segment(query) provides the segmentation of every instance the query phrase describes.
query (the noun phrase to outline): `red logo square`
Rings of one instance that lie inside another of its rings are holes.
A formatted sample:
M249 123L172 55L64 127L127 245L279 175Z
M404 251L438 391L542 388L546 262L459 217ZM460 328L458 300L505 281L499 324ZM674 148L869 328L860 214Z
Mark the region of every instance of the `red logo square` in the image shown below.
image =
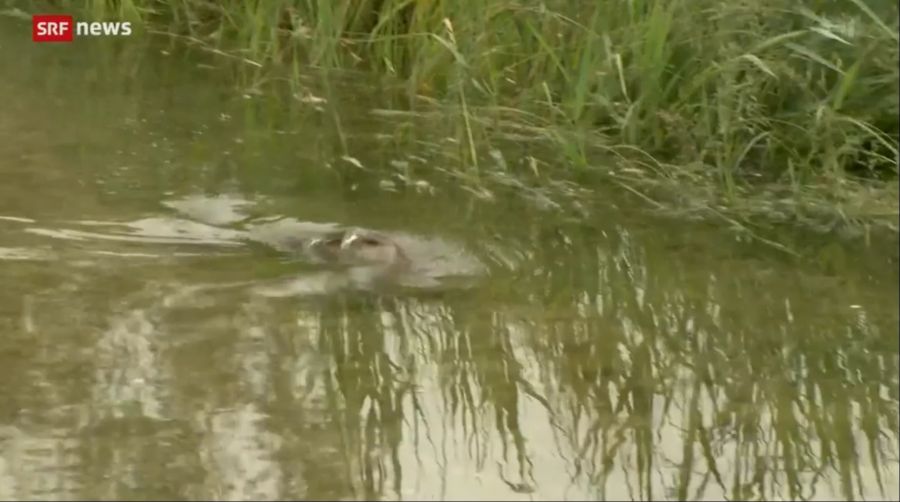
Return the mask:
M34 15L32 18L32 37L34 42L72 42L74 33L74 26L73 17L68 15Z

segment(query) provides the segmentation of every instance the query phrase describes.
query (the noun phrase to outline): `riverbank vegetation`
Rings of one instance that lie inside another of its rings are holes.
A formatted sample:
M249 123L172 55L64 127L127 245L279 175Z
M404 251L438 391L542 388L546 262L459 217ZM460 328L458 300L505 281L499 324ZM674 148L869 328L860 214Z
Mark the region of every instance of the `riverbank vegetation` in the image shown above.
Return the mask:
M92 0L89 4L96 17L139 18L146 30L179 36L240 57L260 76L270 68L293 69L295 76L307 65L364 69L388 75L404 85L417 102L453 107L466 133L464 164L477 167L479 147L497 127L513 130L524 137L548 142L562 154L560 164L576 169L613 169L612 165L688 199L694 197L713 207L772 210L774 200L784 212L810 206L860 221L885 218L896 229L898 156L898 5L892 0L618 0L587 2L563 0L222 0Z

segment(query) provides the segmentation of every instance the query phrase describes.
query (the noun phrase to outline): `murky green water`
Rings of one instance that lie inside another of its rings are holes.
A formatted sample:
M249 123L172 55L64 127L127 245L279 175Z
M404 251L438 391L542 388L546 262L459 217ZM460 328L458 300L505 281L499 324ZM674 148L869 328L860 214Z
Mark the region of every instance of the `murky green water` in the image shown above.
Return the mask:
M310 71L309 92L328 101L246 92L228 72L205 67L221 60L201 52L165 51L135 39L112 46L86 41L54 46L31 44L27 23L0 18L0 352L0 499L174 498L595 499L891 499L898 490L898 269L896 241L848 242L787 228L775 236L800 253L798 258L742 238L718 224L690 222L649 214L646 204L619 189L602 189L593 200L507 186L509 179L491 174L500 161L526 178L532 158L551 164L526 143L513 144L482 158L479 176L454 177L461 153L455 121L380 112L404 106L390 90L351 74L331 76L330 94ZM278 247L296 234L327 222L402 233L452 257L434 268L459 272L461 263L480 263L462 281L386 289Z

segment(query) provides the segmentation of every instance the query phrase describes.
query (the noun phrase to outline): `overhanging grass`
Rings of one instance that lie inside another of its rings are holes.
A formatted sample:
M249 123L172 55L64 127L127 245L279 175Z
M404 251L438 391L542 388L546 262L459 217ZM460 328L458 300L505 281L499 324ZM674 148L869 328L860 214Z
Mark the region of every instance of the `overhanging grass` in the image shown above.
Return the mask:
M471 159L476 165L474 119L497 110L519 110L536 119L576 168L591 165L596 147L625 147L665 163L668 174L687 183L712 183L720 195L733 201L761 181L801 190L814 186L843 190L849 178L880 179L896 185L898 154L898 7L892 0L848 0L841 2L817 0L653 0L574 2L566 0L275 0L265 1L151 0L89 1L97 15L140 16L146 25L169 32L188 35L222 49L239 50L245 57L264 65L364 66L406 80L410 91L460 105Z

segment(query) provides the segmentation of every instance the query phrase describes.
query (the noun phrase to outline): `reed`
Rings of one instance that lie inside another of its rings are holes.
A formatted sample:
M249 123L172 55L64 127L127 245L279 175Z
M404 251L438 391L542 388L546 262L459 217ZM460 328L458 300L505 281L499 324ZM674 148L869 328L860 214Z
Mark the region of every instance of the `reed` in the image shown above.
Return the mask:
M206 0L92 0L87 3L100 15L135 15L168 32L188 35L266 65L316 65L366 68L404 80L410 91L459 105L461 126L472 162L477 166L475 122L500 110L516 110L536 118L575 169L596 162L598 148L623 147L666 163L667 173L693 183L711 179L728 198L761 181L796 187L828 185L839 191L848 178L895 180L898 172L898 9L895 2L884 0L832 2L817 0L761 0L756 2L703 0L646 0L597 2L480 0L290 0L210 2Z

